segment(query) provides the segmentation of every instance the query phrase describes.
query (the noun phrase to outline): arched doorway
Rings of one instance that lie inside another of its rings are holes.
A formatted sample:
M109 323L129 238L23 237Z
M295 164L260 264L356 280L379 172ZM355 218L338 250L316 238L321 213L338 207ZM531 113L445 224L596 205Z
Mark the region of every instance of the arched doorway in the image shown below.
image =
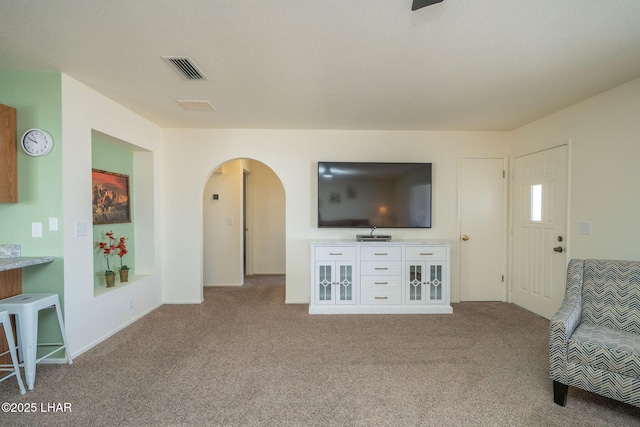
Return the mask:
M203 286L242 286L245 274L285 274L285 194L283 184L273 170L263 163L257 160L242 158L227 161L213 171L204 187L203 196Z

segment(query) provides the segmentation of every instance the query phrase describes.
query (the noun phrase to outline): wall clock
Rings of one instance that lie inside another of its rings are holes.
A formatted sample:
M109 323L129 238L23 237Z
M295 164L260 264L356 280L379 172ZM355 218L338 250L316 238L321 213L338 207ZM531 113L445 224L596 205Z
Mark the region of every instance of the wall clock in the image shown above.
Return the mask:
M21 145L26 154L33 156L40 156L48 154L53 149L53 139L49 133L40 129L29 129L23 134L21 141Z

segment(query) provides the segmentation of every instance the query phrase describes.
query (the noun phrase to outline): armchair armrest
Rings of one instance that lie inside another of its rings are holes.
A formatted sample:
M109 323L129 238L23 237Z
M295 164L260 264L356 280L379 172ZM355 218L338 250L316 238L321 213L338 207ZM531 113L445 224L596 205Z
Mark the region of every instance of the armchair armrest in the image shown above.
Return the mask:
M581 321L582 309L582 289L584 265L584 260L571 260L568 267L567 274L567 282L565 296L562 305L550 321L549 340L549 372L552 379L567 385L567 368L566 370L567 360L568 340Z

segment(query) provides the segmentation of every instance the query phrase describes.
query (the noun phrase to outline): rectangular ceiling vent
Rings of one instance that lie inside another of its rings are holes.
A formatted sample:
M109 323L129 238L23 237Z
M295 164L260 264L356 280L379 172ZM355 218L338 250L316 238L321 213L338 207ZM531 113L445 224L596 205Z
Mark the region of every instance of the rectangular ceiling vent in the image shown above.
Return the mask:
M181 57L163 56L162 58L170 65L171 65L182 78L186 80L208 80L205 76L192 61L189 57Z
M211 101L207 100L185 99L176 99L175 101L180 105L187 111L216 111L215 105Z

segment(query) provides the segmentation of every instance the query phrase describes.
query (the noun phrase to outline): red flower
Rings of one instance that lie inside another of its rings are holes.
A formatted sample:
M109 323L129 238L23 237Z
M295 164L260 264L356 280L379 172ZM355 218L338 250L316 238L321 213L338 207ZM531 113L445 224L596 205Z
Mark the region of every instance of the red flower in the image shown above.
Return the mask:
M128 253L126 246L126 242L127 238L123 237L120 237L117 244L114 244L116 240L113 235L113 231L108 231L110 232L105 232L105 236L108 238L108 242L97 242L98 248L103 252L107 265L107 272L111 272L109 261L109 256L112 251L118 250L117 255L120 257L121 269L128 269L127 265L123 265L122 257Z
M128 251L126 247L126 242L127 238L121 236L116 247L118 251L117 255L120 257L121 269L128 269L128 265L123 265L123 258L128 252Z

